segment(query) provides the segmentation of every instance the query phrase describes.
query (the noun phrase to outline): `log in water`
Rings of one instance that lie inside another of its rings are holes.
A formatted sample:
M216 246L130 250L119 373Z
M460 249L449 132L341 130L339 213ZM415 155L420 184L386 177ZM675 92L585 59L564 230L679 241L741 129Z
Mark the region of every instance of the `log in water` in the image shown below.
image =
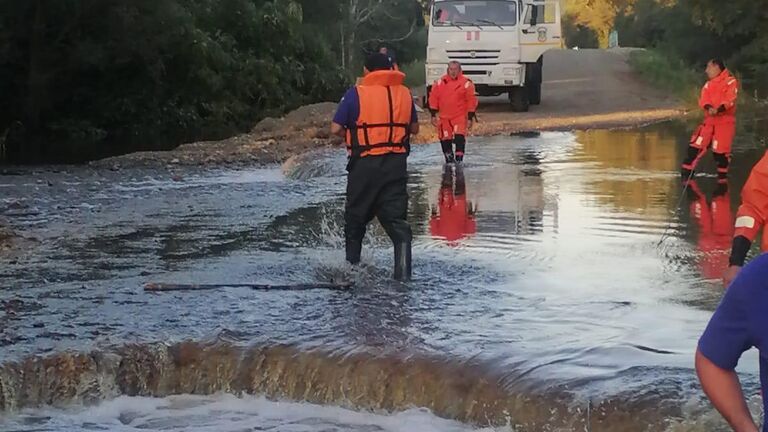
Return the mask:
M184 284L162 283L149 283L144 286L145 291L154 292L185 291L195 291L212 290L226 288L247 288L255 290L276 290L299 291L320 289L333 290L345 290L352 287L352 283L348 282L326 283L279 284L260 284L250 283L228 284Z

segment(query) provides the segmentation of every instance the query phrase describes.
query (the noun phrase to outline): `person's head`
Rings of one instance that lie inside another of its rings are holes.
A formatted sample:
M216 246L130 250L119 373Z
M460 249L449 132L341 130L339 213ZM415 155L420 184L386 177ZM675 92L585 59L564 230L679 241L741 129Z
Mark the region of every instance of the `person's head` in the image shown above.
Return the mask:
M451 61L450 63L449 61L447 72L450 77L454 79L458 77L461 74L462 70L461 64L457 61Z
M713 79L722 73L726 69L725 64L723 60L718 58L715 58L708 61L705 71L709 79Z
M388 48L385 46L381 46L379 49L379 53L384 55L388 55Z
M392 70L392 65L387 55L383 54L379 52L371 55L366 59L364 67L364 74L382 70Z

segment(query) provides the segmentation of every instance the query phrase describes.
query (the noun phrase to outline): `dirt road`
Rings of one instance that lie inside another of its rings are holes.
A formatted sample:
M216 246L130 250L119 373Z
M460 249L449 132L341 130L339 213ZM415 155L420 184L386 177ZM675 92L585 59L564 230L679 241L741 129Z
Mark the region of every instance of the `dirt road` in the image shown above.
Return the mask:
M684 114L682 102L650 87L635 76L627 62L630 49L614 50L558 50L545 54L542 104L525 113L512 113L506 97L482 98L479 113L480 121L471 132L474 136L503 134L534 130L561 130L631 126L662 120ZM222 141L185 144L170 152L144 152L98 161L93 165L114 167L136 165L148 166L239 164L247 165L284 162L291 157L315 148L340 144L339 138L329 136L328 129L336 105L331 102L302 107L280 119L266 119L255 126L251 132ZM414 144L437 141L436 131L429 123L429 114L421 115L422 132L411 140Z
M480 120L473 132L476 136L528 130L551 130L630 126L661 120L684 114L684 106L679 100L649 86L637 77L628 64L630 49L611 50L556 50L544 55L544 79L541 105L531 107L528 113L512 113L506 95L492 98L481 98L479 113ZM436 138L428 126L421 140L431 141Z

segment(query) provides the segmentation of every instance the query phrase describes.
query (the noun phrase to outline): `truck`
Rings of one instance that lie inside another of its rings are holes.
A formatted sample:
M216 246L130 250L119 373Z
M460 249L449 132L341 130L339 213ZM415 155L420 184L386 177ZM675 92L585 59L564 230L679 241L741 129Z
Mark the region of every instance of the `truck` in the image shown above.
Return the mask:
M528 112L529 106L541 103L543 74L543 55L547 50L563 48L560 8L559 0L434 0L431 5L427 52L425 66L427 90L424 102L426 107L431 85L445 74L449 62L456 61L461 63L464 75L474 82L478 96L497 96L507 93L513 112Z

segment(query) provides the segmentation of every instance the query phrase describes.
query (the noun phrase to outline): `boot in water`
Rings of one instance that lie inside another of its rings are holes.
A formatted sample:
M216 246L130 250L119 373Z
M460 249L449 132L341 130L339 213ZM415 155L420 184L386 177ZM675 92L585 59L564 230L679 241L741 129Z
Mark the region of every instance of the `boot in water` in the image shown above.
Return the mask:
M395 245L394 252L395 263L394 274L394 279L403 282L407 282L411 280L412 273L411 252L411 243L400 243Z

